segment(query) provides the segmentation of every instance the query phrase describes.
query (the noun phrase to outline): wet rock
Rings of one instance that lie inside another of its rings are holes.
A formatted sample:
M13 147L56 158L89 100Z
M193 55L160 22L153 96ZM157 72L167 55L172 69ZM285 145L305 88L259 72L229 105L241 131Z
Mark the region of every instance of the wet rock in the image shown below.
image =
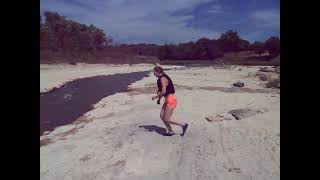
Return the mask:
M240 81L237 82L232 85L235 87L244 87L244 83Z
M65 94L64 97L64 99L69 100L72 98L72 95L68 93L69 94Z
M226 114L219 114L215 116L208 116L204 118L209 122L219 122L227 120L231 120L233 119L232 116L229 115L225 113Z
M236 120L239 120L243 118L247 118L255 115L259 113L260 113L262 112L258 110L244 109L234 109L236 110L232 110L227 113L231 114Z
M205 118L208 122L212 122L214 119L214 117L212 116L208 116L210 117L205 117Z
M273 72L275 71L267 67L263 67L259 69L259 71L264 72Z

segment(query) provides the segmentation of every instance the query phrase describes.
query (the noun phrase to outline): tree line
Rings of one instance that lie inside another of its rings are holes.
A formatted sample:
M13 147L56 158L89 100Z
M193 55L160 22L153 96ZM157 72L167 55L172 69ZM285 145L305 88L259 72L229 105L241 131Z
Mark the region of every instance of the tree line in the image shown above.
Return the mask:
M91 52L101 50L106 47L113 42L112 38L107 36L102 30L98 28L93 25L88 26L71 20L67 20L64 16L59 15L58 13L48 11L44 13L45 17L44 23L42 23L42 19L40 14L40 50L49 50L55 52L60 51L68 53L87 52Z
M183 43L176 45L170 44L166 44L160 47L159 50L158 56L160 60L168 59L181 60L209 60L217 58L222 57L224 53L232 52L249 51L253 51L261 56L264 52L268 52L270 57L276 57L280 52L280 39L277 37L271 37L264 42L255 41L253 44L248 41L240 38L237 32L232 30L229 30L221 35L219 39L212 39L202 38L194 42Z
M171 44L158 45L154 44L123 44L119 45L115 44L112 38L108 36L100 29L92 25L88 26L69 19L54 12L48 11L44 13L45 19L42 23L42 18L40 14L40 51L45 50L55 52L62 52L71 58L80 53L87 53L108 52L110 49L125 53L129 52L140 55L146 55L155 56L162 60L211 60L223 56L224 53L246 51L253 51L258 54L269 53L271 57L277 56L280 52L280 39L277 37L270 37L264 42L257 41L252 43L241 38L236 31L229 30L224 33L217 39L202 38L194 42L191 41L187 43Z

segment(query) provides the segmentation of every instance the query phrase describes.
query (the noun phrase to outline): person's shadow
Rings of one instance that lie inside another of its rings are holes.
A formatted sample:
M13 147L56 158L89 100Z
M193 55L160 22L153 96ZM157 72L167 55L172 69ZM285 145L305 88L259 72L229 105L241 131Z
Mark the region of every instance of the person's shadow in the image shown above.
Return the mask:
M166 129L165 128L154 125L142 125L138 127L143 128L149 131L150 132L155 132L161 135L165 136L166 132Z

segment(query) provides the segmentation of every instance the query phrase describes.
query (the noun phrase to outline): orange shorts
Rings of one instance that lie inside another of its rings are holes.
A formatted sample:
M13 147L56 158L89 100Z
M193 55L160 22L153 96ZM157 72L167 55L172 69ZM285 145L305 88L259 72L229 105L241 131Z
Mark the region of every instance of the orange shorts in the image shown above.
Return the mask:
M173 95L168 95L165 99L165 103L168 107L172 108L176 108L177 104L177 100L175 96Z

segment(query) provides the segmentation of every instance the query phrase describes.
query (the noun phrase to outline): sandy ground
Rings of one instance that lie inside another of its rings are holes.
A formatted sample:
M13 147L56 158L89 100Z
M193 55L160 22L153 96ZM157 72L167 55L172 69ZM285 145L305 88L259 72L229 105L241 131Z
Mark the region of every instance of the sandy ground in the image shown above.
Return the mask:
M171 137L162 136L158 132L163 130L164 126L159 117L160 107L155 101L151 101L152 93L156 92L156 78L152 75L130 85L131 92L119 93L105 98L95 105L95 109L87 113L73 124L57 128L48 135L40 137L40 178L44 180L49 179L71 179L150 180L180 180L210 180L214 179L229 180L235 179L244 180L265 180L280 179L280 97L279 92L265 88L255 75L259 67L243 67L241 72L237 66L230 69L209 68L199 68L168 70L167 74L171 76L176 86L176 94L178 101L178 106L173 116L174 120L188 123L189 127L186 134L183 138L178 134ZM104 65L83 65L76 67L45 65L40 65L41 83L40 91L48 89L75 78L100 74L108 74L152 69L153 65L119 66L108 67ZM238 120L207 121L205 117L220 115L227 116L227 112L235 109L251 109L260 112L252 116ZM230 85L238 80L244 81L245 87L239 90L234 90ZM181 133L181 128L177 126L172 126L177 133Z

